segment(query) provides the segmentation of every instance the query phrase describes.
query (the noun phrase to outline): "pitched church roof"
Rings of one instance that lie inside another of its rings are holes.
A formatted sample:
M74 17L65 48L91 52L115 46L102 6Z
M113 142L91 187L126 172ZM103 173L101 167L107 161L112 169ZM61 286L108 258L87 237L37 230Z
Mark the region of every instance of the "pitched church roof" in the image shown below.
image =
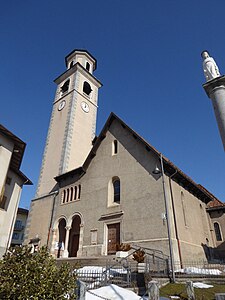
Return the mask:
M198 184L188 176L167 158L163 155L154 147L150 144L123 121L119 117L113 113L111 113L103 128L101 132L94 142L93 147L90 152L82 167L75 169L61 175L55 177L55 181L59 182L63 179L67 178L68 176L72 176L76 174L81 176L85 174L92 160L96 155L98 149L101 144L102 140L106 137L107 132L109 129L112 123L116 120L121 124L123 128L127 130L132 134L134 138L140 141L148 152L151 153L151 152L158 156L159 160L161 154L162 156L164 170L165 174L170 177L171 175L171 179L181 185L191 193L203 201L207 203L214 201L222 204L222 202L218 199L206 189L202 185Z

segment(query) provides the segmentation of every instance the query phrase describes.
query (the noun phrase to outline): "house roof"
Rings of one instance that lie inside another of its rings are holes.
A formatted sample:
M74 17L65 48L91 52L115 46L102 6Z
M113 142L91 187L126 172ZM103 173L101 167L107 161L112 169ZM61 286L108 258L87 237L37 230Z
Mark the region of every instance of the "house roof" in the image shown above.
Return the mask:
M19 207L17 211L17 215L18 213L21 214L28 215L29 211L28 209L21 208Z
M10 131L2 125L0 123L0 133L4 135L8 138L12 140L14 144L14 147L11 160L10 163L10 169L11 169L16 173L24 180L24 184L28 184L29 185L33 183L19 170L22 162L22 160L26 146L26 143L24 142L15 135Z
M191 193L203 201L207 203L211 201L217 201L222 204L222 202L215 197L215 196L205 189L202 185L198 184L182 171L166 157L163 155L154 147L132 129L116 115L113 113L111 113L103 128L101 132L95 141L93 147L84 163L82 167L75 169L63 174L56 177L55 178L56 181L59 182L63 179L73 175L77 174L81 176L87 171L89 164L90 166L91 161L95 156L98 148L103 140L106 136L106 134L110 127L113 121L116 120L126 129L137 139L143 144L148 152L152 152L159 157L162 155L164 170L165 174L171 177L172 180L180 184Z

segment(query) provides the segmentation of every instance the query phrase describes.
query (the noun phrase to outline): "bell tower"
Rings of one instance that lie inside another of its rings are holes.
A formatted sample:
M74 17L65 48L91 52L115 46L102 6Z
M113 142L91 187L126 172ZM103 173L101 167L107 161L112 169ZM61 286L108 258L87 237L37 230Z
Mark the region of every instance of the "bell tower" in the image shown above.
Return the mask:
M43 156L41 169L37 188L36 197L47 194L54 190L55 182L54 177L79 167L83 164L92 147L92 142L95 136L97 111L98 105L98 89L102 86L101 82L92 75L96 68L97 61L88 51L76 49L66 56L65 61L67 70L54 80L57 86L56 91L45 148Z

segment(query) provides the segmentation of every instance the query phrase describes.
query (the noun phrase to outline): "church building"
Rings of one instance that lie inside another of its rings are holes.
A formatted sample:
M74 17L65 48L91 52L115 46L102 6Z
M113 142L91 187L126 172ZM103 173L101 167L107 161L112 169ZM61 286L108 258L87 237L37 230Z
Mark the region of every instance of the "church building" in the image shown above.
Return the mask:
M96 138L96 121L98 106L98 91L102 84L93 74L97 65L97 60L86 50L73 50L65 59L67 70L54 80L57 86L49 127L36 194L31 203L25 238L27 243L31 242L36 239L40 245L47 245L54 256L59 257L87 257L113 255L116 251L116 245L123 243L157 249L168 255L172 251L175 261L181 262L194 259L213 259L217 245L223 243L223 233L221 228L214 224L212 208L216 202L222 208L222 203L203 187L195 182L177 167L168 159L112 112L100 133ZM216 230L220 232L220 242Z

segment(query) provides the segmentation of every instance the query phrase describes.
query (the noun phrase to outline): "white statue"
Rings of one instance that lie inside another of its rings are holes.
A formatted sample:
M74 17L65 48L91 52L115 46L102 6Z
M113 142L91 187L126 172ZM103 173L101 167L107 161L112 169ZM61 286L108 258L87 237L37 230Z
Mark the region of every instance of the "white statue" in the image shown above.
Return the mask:
M220 76L220 73L217 65L214 59L211 57L210 56L208 52L204 50L201 54L201 55L203 59L203 66L204 74L206 78L206 81L209 81L215 78Z

